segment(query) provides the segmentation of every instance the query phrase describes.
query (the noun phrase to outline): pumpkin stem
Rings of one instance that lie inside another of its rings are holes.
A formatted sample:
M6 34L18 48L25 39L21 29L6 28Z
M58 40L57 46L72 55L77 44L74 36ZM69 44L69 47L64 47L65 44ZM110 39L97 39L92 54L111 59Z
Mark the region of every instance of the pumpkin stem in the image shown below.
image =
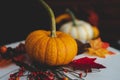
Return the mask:
M47 12L48 12L51 19L51 27L52 27L51 31L51 35L49 36L54 37L56 37L56 26L55 17L53 12L49 5L43 0L40 0L41 4L46 8Z
M73 25L73 26L77 26L76 22L75 21L76 18L73 12L69 9L67 9L66 12L68 12L70 15L72 19Z

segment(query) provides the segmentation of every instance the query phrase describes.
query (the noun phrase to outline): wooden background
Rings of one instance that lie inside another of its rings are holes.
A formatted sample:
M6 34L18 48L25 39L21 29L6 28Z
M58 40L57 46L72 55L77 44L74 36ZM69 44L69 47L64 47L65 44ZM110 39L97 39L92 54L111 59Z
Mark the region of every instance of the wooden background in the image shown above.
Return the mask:
M2 0L4 1L0 1L0 40L0 45L6 44L17 41L24 40L29 33L34 30L39 29L44 29L48 30L50 29L49 24L49 20L50 20L48 15L42 6L40 5L39 0ZM51 7L54 11L56 17L61 14L65 13L66 8L70 8L75 14L79 19L82 19L87 21L88 19L89 14L88 14L87 10L94 10L96 14L97 14L99 19L98 22L98 26L102 40L105 41L110 42L111 46L120 49L120 44L118 44L118 41L120 41L120 9L119 4L120 6L120 0L45 0ZM59 26L57 26L57 29L59 29Z

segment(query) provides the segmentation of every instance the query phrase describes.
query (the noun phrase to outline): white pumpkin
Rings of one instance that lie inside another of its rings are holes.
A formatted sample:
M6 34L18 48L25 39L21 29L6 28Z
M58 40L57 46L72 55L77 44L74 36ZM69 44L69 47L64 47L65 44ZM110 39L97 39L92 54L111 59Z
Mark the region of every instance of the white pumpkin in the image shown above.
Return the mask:
M72 20L70 22L64 23L64 24L60 26L60 31L64 32L71 35L74 39L77 39L83 42L86 42L90 40L99 36L99 31L97 27L93 27L90 23L87 22L82 20L78 20L74 15L75 14L71 13L73 12L68 9L67 11L69 14ZM61 19L62 21L61 17L62 17L64 18L62 19L67 18L63 16L65 15L63 15L61 16L57 18L56 17L56 21L59 21L59 23Z
M83 41L87 41L93 38L94 36L94 32L92 28L92 27L93 26L88 23L84 21L80 20L75 20L75 21L77 24L77 26L74 26L72 20L71 22L67 22L67 23L62 25L60 29L60 31L64 32L71 35L74 39L77 39L83 42Z

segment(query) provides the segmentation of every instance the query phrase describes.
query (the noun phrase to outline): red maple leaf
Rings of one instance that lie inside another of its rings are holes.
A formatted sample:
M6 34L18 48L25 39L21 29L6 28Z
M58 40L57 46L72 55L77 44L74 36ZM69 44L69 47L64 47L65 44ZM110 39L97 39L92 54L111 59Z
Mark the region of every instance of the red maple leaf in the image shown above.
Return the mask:
M81 58L74 60L70 63L70 65L73 69L78 70L78 69L81 70L85 71L86 73L86 71L91 72L93 67L95 69L107 68L101 64L95 62L96 58L92 58L84 57L82 58Z

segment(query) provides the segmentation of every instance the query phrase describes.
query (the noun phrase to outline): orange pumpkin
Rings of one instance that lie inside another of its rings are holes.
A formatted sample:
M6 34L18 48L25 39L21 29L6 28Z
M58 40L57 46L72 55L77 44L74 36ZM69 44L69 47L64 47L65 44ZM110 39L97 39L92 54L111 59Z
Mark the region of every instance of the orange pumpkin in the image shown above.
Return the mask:
M26 51L30 57L40 62L40 63L52 66L62 65L67 64L72 61L72 59L76 56L77 52L77 45L75 40L69 35L62 32L57 31L56 33L56 28L54 15L52 9L42 0L39 1L45 6L49 13L51 17L52 25L52 29L51 31L39 30L34 31L28 35L28 36L25 41L25 45Z

